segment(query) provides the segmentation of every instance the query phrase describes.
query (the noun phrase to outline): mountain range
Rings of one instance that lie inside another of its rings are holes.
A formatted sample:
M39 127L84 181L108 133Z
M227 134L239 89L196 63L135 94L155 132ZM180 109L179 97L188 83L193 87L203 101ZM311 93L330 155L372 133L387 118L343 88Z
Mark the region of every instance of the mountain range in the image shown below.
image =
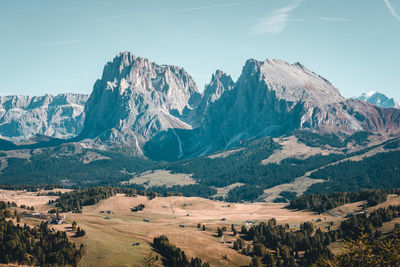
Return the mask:
M36 96L21 96L17 95L7 96L0 96L0 137L15 142L29 142L29 139L33 138L38 135L43 135L58 138L71 138L79 134L82 129L84 121L84 116L83 112L88 96L83 94L77 94L65 93L67 94Z
M308 69L300 63L290 64L281 60L269 59L262 61L251 59L247 60L240 76L236 82L227 74L220 70L216 71L203 93L200 93L192 77L181 67L157 64L128 52L122 52L104 66L102 77L95 82L91 95L64 94L56 96L31 97L14 96L0 97L0 134L2 138L16 142L26 142L37 134L66 139L83 144L87 147L103 148L112 147L129 147L132 153L139 156L144 155L152 159L173 160L210 154L216 151L231 149L238 146L244 141L269 136L275 137L287 135L295 130L304 129L321 133L334 133L340 135L350 135L360 131L376 132L394 136L400 134L400 110L393 108L383 108L376 105L384 102L368 103L358 99L345 99L329 81Z

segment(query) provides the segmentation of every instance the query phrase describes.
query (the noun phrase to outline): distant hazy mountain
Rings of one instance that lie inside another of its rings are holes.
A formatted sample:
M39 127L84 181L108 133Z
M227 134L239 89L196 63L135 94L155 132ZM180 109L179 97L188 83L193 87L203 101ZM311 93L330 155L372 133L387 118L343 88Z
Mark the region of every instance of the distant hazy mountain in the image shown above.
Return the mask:
M356 98L363 101L365 101L374 105L385 108L399 108L399 104L395 102L394 98L390 98L383 94L375 91L370 91L372 92L365 93L358 97Z
M36 96L20 96L16 95L6 96L0 96L0 137L16 142L24 142L37 135L44 135L59 138L68 138L76 136L81 130L83 125L83 114L84 106L88 98L88 95L76 94L71 94L67 94Z

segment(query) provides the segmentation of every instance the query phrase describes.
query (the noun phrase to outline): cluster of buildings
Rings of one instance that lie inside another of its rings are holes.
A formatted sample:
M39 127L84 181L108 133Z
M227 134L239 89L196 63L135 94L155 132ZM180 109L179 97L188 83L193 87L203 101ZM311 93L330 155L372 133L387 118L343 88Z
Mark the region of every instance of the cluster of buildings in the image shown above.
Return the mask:
M31 212L29 213L24 211L21 214L22 217L33 218L44 220L48 220L46 221L50 224L61 224L65 223L64 218L63 218L56 216L51 216L51 215L40 212Z

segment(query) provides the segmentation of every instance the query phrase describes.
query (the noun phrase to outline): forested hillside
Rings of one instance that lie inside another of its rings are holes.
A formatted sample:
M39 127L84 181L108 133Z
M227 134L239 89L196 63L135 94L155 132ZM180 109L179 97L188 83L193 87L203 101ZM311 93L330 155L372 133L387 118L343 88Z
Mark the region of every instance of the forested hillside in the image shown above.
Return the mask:
M0 201L0 263L7 264L11 263L44 266L64 266L68 265L73 266L77 266L81 258L84 254L84 247L77 248L75 244L69 241L65 232L59 232L52 233L46 223L41 223L39 227L32 228L26 225L22 226L19 224L15 225L11 219L10 221L11 214L7 207L7 203Z
M358 192L338 192L327 194L314 194L304 195L296 198L292 200L288 206L288 208L295 209L301 209L299 210L308 209L320 213L321 213L348 203L352 203L360 201L366 201L365 207L369 207L374 206L387 200L387 194L396 194L400 195L400 189L390 189L386 190L374 189L369 190L365 190Z
M185 185L175 185L168 188L164 186L156 186L146 189L164 195L170 192L179 193L189 196L211 197L217 193L216 189L238 183L243 185L230 190L224 199L231 202L248 201L253 201L262 194L264 190L281 184L293 182L295 178L303 176L306 172L322 168L311 174L310 178L323 179L327 182L312 185L305 194L325 193L347 191L357 191L374 188L387 189L400 187L400 171L398 167L400 160L400 151L392 150L398 148L398 140L393 139L380 144L354 151L350 153L335 153L327 155L319 154L303 159L293 157L286 158L277 163L262 164L260 163L282 147L271 138L263 138L242 142L242 146L231 152L226 152L223 156L213 157L205 156L173 162L157 162L131 155L124 149L104 151L94 150L83 150L76 152L74 146L66 146L54 149L46 149L39 151L31 151L28 157L8 157L0 173L0 184L29 184L33 185L44 184L57 184L63 187L74 187L121 186L121 182L130 180L133 176L147 171L164 169L176 173L190 174L197 184ZM305 143L323 145L335 146L335 142L346 142L361 143L368 139L369 133L360 132L353 135L344 140L335 135L320 135L310 132L296 132ZM334 162L365 153L380 146L386 152L356 161L346 161L327 167L323 167ZM144 185L124 184L123 186L129 187L139 190L145 190ZM88 160L88 155L95 155L94 160Z
M347 161L331 166L326 167L313 173L310 177L317 178L328 180L326 182L312 185L306 193L323 193L347 191L358 191L364 189L371 189L375 188L379 189L398 188L400 187L400 151L391 151L393 152L380 153L373 156L365 158L359 161Z
M168 164L166 168L176 173L184 173L193 174L192 177L199 183L209 186L222 187L237 183L243 183L246 185L230 191L228 201L235 201L243 200L250 201L255 199L262 194L262 190L279 184L292 182L297 177L304 175L305 172L318 168L332 162L342 159L345 156L337 154L332 154L325 156L320 155L312 156L304 160L293 158L284 159L279 164L273 163L265 165L260 164L262 160L269 157L275 149L279 149L279 146L270 137L252 142L247 148L224 157L214 158L204 157L186 160Z
M132 157L119 151L93 151L103 157L100 159L88 162L84 162L83 158L86 151L75 153L72 147L70 152L59 149L54 150L52 149L43 150L39 153L31 153L30 158L23 158L9 157L7 160L7 166L0 172L0 183L5 184L61 184L85 186L112 185L118 184L118 182L130 179L132 173L139 173L152 168L157 164L149 160L136 157Z

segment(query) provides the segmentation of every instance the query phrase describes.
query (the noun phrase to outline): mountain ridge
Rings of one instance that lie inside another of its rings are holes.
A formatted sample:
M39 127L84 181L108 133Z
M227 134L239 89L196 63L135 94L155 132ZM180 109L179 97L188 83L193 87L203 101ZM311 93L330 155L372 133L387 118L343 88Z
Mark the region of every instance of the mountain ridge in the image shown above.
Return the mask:
M382 132L395 135L400 133L400 111L396 109L384 109L356 99L345 99L335 87L328 80L308 69L300 63L291 64L279 59L268 59L261 61L249 58L245 63L240 76L235 83L230 76L219 69L213 74L203 93L199 92L193 78L181 67L170 65L159 65L144 58L138 57L129 52L121 52L105 64L101 78L97 80L81 114L75 131L66 137L75 142L81 142L86 147L100 148L128 146L134 154L151 158L174 160L208 154L238 146L243 141L269 136L276 137L286 135L297 129L304 129L324 133L333 133L341 135L350 135L358 131Z

